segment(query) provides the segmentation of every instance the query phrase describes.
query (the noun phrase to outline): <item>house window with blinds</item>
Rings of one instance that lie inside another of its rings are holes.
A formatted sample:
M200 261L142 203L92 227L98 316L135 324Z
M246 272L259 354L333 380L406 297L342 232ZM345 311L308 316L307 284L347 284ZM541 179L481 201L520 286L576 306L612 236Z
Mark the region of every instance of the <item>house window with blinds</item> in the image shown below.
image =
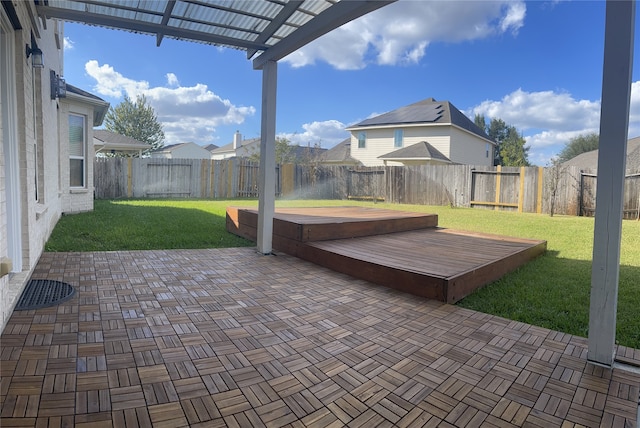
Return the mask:
M85 117L80 115L69 114L69 145L70 167L70 187L85 187L85 155L86 151L85 136Z
M358 148L366 148L366 132L359 132L358 135Z
M403 147L403 130L399 129L398 129L394 131L394 146L395 148L399 148Z

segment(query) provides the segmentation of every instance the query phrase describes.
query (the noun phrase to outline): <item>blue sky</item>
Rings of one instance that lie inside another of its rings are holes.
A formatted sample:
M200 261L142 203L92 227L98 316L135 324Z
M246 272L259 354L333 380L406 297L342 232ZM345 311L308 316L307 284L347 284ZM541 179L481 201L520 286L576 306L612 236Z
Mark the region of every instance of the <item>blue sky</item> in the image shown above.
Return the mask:
M300 145L317 144L329 149L349 135L344 128L367 118L431 97L449 101L472 119L477 112L489 118L499 118L520 130L530 147L530 162L544 166L572 137L599 130L605 10L605 1L496 1L420 1L400 0L331 32L278 63L277 133ZM231 143L234 131L239 130L246 139L260 136L261 72L254 70L242 51L168 39L156 48L156 37L69 23L65 25L64 76L67 82L98 95L116 106L127 93L132 98L144 93L163 125L167 144L192 141L201 145ZM637 51L633 79L629 137L640 136L640 86Z

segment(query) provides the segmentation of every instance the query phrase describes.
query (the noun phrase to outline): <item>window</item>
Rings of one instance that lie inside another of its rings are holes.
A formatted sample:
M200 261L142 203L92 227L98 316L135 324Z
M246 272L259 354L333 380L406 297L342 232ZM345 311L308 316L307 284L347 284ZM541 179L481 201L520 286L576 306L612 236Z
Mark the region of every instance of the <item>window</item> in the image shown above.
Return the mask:
M398 148L403 147L403 130L399 129L394 131L394 147Z
M358 133L358 148L365 148L366 146L366 132L363 131Z
M490 150L490 144L488 143L486 143L486 158L489 158Z
M85 117L79 115L69 114L69 146L70 168L70 187L85 187Z

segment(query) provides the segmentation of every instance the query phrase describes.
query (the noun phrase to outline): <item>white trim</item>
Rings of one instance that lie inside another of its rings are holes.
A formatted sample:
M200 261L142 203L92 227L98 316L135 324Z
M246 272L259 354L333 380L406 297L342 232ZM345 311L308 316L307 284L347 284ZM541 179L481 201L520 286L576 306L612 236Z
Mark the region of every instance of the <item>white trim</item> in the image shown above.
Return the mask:
M497 143L480 135L460 126L450 122L442 123L437 123L422 122L418 123L412 123L408 124L402 123L378 125L354 126L345 128L345 131L351 132L384 129L398 129L401 125L402 129L421 127L444 127L449 126L460 130L474 136L495 146L497 145Z
M263 65L262 70L263 77L262 82L262 102L260 156L260 172L259 207L257 231L257 242L258 252L269 255L272 251L273 229L273 220L275 212L275 170L276 166L275 157L276 100L277 92L277 62L269 61Z
M83 177L81 186L75 186L71 185L71 177L72 171L69 164L69 182L68 184L70 189L87 189L87 161L88 157L87 154L88 150L87 143L88 137L87 116L85 115L73 112L69 112L67 119L68 123L72 116L81 118L83 123L83 128L82 133L83 137L82 146L82 155L72 155L69 148L69 162L72 160L82 160L83 162L82 169ZM71 128L68 124L68 140L67 143L70 147Z
M626 154L628 131L634 44L635 14L635 2L607 0L606 7L603 76L600 123L600 149L598 153L598 163L592 268L587 359L596 364L612 367L614 360L619 274Z
M2 8L0 15L0 52L2 56L0 60L0 106L2 118L2 141L4 153L6 212L6 233L8 257L12 260L12 272L21 272L23 267L22 218L20 191L20 176L19 165L16 84L14 40L15 36L10 24Z

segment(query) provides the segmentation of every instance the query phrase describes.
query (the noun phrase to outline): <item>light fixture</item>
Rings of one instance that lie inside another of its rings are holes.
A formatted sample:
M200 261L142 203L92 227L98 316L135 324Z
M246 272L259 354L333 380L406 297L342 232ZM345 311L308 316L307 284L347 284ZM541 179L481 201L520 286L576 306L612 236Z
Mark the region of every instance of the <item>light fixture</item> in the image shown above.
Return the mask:
M32 68L44 68L43 52L37 45L32 34L31 43L30 47L28 43L26 46L26 56L27 60L32 55Z
M58 75L56 73L54 70L50 70L50 79L51 99L53 100L57 98L62 98L66 97L66 84L65 79Z

